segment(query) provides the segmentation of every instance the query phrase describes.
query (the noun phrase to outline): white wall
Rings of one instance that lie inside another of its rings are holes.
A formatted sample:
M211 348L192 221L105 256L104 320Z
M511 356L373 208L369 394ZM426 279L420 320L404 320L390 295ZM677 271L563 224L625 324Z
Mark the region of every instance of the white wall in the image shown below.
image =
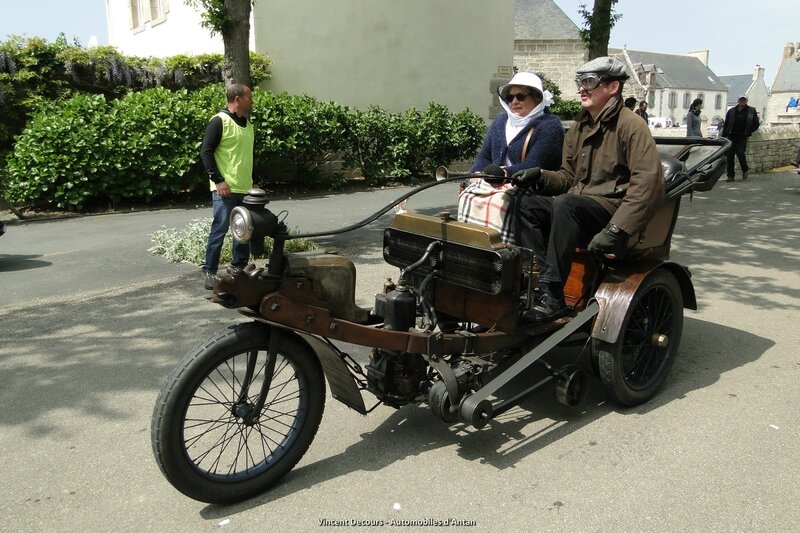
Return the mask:
M273 78L265 86L274 91L303 92L316 97L362 108L376 104L390 111L401 111L410 107L425 108L431 100L446 105L452 112L468 108L486 118L491 103L490 82L500 67L512 67L515 0L402 0L261 0L254 3L255 50L268 54L272 61Z
M212 37L209 30L201 26L201 15L193 8L185 4L184 0L171 0L168 7L169 11L161 21L147 21L138 29L131 29L131 15L130 0L105 0L108 26L109 44L115 47L123 54L146 57L150 56L165 57L181 54L192 55L206 53L223 53L223 44L221 35L217 34ZM251 50L253 47L253 40L251 35Z
M305 93L315 97L361 108L376 104L394 113L414 107L424 110L432 100L445 105L453 112L467 108L486 118L493 101L489 83L502 67L512 69L515 0L401 0L259 0L254 3L251 27L251 50L266 54L271 58L273 78L264 87L277 92ZM211 37L208 30L200 26L200 14L180 0L170 0L166 19L159 23L146 22L140 30L131 30L130 0L106 0L109 43L127 55L164 57L178 54L221 53L223 49L221 35Z

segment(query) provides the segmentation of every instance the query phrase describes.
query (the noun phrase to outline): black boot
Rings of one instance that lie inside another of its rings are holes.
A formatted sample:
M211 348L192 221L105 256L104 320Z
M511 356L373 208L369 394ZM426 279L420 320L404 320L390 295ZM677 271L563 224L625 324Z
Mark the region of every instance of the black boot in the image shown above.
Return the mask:
M563 297L554 297L548 291L543 291L535 306L525 313L523 320L528 323L541 323L557 319L567 314L568 308Z

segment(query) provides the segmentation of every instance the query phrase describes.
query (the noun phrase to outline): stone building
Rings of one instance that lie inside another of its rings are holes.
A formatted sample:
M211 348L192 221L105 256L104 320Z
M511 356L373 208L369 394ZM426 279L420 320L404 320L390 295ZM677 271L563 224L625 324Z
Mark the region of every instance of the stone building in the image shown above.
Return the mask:
M617 56L626 63L631 77L626 84L624 91L625 96L632 94L647 101L649 113L652 119L663 126L679 126L685 124L685 118L693 99L700 98L704 103L701 117L703 128L724 117L727 107L727 87L708 66L708 51L693 52L683 55L658 53L625 49L609 49L609 55Z
M251 22L250 50L267 54L271 60L272 79L264 83L264 88L277 92L304 93L314 97L360 108L376 105L394 113L413 107L425 109L430 102L437 102L456 112L467 108L487 119L493 103L488 87L499 78L509 79L512 72L513 48L514 0L437 0L405 0L401 2L390 0L305 0L271 0L267 2L254 1ZM110 44L128 55L165 57L180 54L223 53L223 42L219 34L213 36L201 26L198 12L181 0L105 0Z
M579 29L565 13L551 0L516 0L516 8L514 24L514 66L519 70L541 73L558 85L562 98L569 99L578 99L574 79L576 69L586 62L587 52L579 33Z
M800 64L797 60L797 55L800 43L796 46L792 43L787 43L783 51L781 62L769 94L766 113L764 122L770 126L791 125L795 126L800 125L800 109L787 107L788 102L791 97L800 98Z
M748 105L754 107L759 114L761 121L765 121L767 114L768 90L764 78L764 68L756 64L752 75L746 74L742 75L722 76L720 78L725 85L728 86L728 94L726 110L737 105L739 97L743 95L748 97Z

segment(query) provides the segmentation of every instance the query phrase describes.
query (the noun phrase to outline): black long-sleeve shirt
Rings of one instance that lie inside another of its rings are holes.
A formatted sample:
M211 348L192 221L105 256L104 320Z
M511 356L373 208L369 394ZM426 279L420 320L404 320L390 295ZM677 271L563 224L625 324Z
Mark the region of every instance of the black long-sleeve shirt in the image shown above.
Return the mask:
M216 114L209 122L206 128L200 151L201 159L210 179L216 184L224 181L224 177L220 174L214 158L214 153L222 138L222 119ZM239 126L243 128L247 126L247 117L241 117L226 109L220 110L229 115Z

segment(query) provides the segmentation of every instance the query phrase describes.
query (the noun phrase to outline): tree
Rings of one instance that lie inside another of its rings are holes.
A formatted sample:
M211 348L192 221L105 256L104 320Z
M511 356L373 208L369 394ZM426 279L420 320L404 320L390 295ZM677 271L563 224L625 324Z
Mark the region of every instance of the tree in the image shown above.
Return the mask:
M586 4L580 4L579 13L583 18L585 27L580 30L580 35L587 48L589 60L608 55L608 46L611 30L616 22L622 17L622 15L613 13L618 0L594 0L593 9L591 13L588 12Z
M250 68L249 45L251 0L185 0L187 4L202 9L202 25L210 30L212 36L217 33L222 34L224 47L224 78L226 85L237 83L249 85L250 81Z

